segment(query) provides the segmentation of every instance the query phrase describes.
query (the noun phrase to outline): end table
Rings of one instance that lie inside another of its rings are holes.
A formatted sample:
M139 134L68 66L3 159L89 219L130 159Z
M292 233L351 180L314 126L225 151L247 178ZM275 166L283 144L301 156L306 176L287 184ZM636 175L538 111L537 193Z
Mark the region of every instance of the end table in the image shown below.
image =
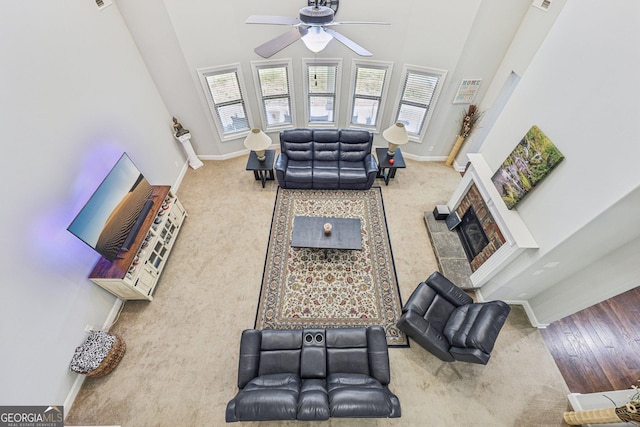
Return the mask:
M406 168L406 165L402 155L401 149L397 148L393 156L388 156L388 148L384 147L376 147L376 154L378 161L378 170L376 178L384 179L386 185L388 185L390 179L394 179L397 168ZM390 159L393 159L393 164L388 163Z
M274 175L273 166L275 158L275 150L266 150L265 155L266 157L264 161L259 161L254 150L250 152L246 167L246 170L253 171L255 180L261 180L263 189L267 180L275 180Z

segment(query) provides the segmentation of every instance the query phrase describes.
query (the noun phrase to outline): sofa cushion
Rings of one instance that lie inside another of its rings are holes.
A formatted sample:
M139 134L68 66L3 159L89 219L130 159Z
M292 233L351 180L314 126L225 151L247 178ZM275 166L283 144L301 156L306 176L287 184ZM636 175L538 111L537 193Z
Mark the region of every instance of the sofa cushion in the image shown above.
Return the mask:
M314 160L313 163L312 177L314 188L338 188L340 171L339 170L337 161L320 161Z
M289 160L296 160L300 161L311 160L313 159L313 141L303 142L296 142L288 141L286 142L282 142L281 146L281 150L287 154Z
M362 162L367 154L369 154L371 149L368 141L366 142L350 142L352 143L344 142L340 142L340 161Z
M300 379L298 375L285 373L259 376L251 380L244 389L239 392L235 399L235 415L239 421L247 420L291 420L296 419L300 385Z
M337 162L340 158L340 144L338 141L328 142L319 142L316 140L313 144L313 160L323 162L328 161Z
M336 374L331 374L327 379L327 387L329 399L329 405L332 417L388 417L392 411L392 406L386 389L375 379L367 375L350 373L340 373Z
M452 313L456 310L455 306L451 304L448 300L438 294L434 294L430 304L424 316L424 318L438 330L443 330Z
M262 376L270 374L283 373L290 373L299 375L300 369L300 356L302 344L302 332L299 330L263 330L262 337L258 375Z
M307 379L302 381L298 406L297 419L309 421L314 420L325 420L329 419L330 415L328 398L326 386L326 381L323 379Z
M498 335L504 323L509 312L508 306L503 301L493 301L491 302L477 303L464 306L457 308L452 314L445 326L443 332L453 347L469 348L481 350L486 353L491 353Z
M350 184L355 183L366 182L368 178L363 162L340 161L340 175L339 177L340 183Z
M312 166L312 160L289 160L287 168L285 172L285 180L288 182L312 182L312 175L313 171Z
M366 329L331 328L326 330L327 364L328 374L339 373L345 373L345 372L369 375L369 361L368 357Z

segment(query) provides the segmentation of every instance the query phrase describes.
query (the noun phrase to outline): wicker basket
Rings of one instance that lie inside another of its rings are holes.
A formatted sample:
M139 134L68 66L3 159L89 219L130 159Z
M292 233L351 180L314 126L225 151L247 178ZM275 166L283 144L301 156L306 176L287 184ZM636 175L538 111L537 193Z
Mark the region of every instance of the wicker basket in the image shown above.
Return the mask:
M107 355L98 366L96 369L87 372L85 375L89 377L101 377L106 375L112 371L118 364L122 358L126 350L126 346L124 341L120 336L115 336L115 340L112 346Z
M570 425L581 425L589 423L618 423L622 421L616 414L616 408L605 408L601 409L587 410L581 411L569 412L565 412L563 417L565 422Z

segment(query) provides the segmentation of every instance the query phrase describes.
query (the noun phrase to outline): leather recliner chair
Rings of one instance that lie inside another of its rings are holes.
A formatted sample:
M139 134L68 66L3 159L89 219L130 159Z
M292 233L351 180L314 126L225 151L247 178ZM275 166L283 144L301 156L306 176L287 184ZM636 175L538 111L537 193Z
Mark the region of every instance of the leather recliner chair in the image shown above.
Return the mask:
M510 311L510 307L504 301L495 301L474 303L471 297L438 272L434 272L428 279L418 285L403 308L401 317L397 326L419 344L440 359L447 362L460 361L481 364L487 364L499 333Z

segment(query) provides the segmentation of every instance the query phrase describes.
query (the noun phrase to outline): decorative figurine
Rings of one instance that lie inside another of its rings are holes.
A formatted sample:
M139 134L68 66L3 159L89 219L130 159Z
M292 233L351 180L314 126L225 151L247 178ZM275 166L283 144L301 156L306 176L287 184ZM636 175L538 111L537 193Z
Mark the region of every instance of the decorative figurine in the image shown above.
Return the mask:
M174 132L176 137L179 137L185 134L189 133L189 130L185 129L175 116L174 118L173 116L173 123Z

